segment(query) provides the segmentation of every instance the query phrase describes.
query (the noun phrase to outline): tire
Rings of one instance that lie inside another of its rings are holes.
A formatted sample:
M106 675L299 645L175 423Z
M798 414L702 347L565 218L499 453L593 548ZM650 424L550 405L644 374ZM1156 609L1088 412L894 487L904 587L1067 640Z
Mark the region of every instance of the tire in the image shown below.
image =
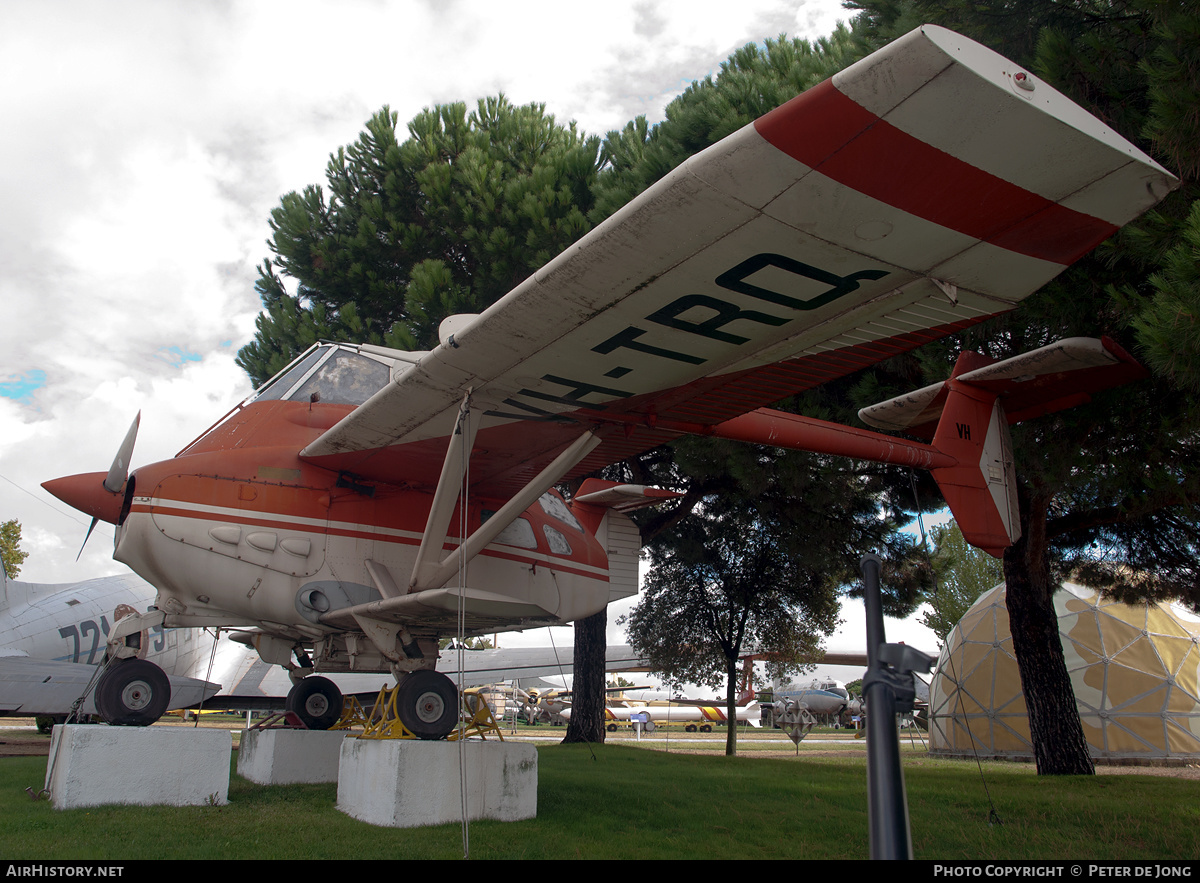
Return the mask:
M289 692L285 702L285 710L295 713L309 730L327 730L338 722L341 717L343 706L343 697L338 687L329 679L317 676L309 676L298 682Z
M171 694L171 686L167 676L158 666L145 660L132 659L111 664L96 686L94 702L104 722L116 726L148 726L160 719L167 709Z
M431 670L423 670L410 673L401 681L397 695L397 712L401 722L409 731L422 740L435 740L445 738L453 731L459 720L457 690L453 682L444 674Z

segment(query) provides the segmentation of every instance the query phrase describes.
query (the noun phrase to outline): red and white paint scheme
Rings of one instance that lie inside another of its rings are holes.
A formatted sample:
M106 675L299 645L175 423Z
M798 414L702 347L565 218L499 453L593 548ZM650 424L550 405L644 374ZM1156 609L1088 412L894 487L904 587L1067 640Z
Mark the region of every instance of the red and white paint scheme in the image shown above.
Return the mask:
M158 588L157 615L166 626L218 625L245 628L264 659L308 671L389 670L398 675L418 735L442 736L455 718L453 688L434 677L437 637L569 622L635 590L637 533L621 509L660 500L662 492L592 481L566 502L552 488L689 432L922 465L938 470L956 515L971 521L963 530L993 552L1013 541L1005 427L1016 411L996 401L1020 391L1020 383L967 378L987 360L968 356L952 380L922 401L947 429L926 446L765 410L771 403L1006 311L1178 185L1168 172L1043 82L983 47L941 28L926 25L685 162L481 314L449 318L433 352L406 353L365 345L318 345L170 461L142 467L125 479L133 434L109 472L47 482L48 489L78 509L118 525L116 555ZM1035 354L1036 362L1072 369L1070 385L1094 369L1114 383L1138 370L1117 347L1086 341L1058 360ZM337 697L316 678L304 678L293 702L320 726ZM1061 396L1064 370L1052 370L1020 409L1033 414ZM109 652L123 654L118 627Z

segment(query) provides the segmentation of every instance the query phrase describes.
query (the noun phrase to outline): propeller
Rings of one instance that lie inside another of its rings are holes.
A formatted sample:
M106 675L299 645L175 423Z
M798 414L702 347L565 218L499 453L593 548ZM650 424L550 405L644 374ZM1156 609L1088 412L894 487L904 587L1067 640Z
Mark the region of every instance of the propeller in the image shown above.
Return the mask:
M129 465L140 422L140 410L128 431L107 473L92 473L69 476L45 482L41 485L53 495L74 508L93 517L76 560L78 560L98 521L102 520L116 525L119 521L124 497L123 490L128 479Z
M128 477L128 467L140 424L140 411L139 411L129 429L116 455L104 481L103 486L112 493L120 493Z

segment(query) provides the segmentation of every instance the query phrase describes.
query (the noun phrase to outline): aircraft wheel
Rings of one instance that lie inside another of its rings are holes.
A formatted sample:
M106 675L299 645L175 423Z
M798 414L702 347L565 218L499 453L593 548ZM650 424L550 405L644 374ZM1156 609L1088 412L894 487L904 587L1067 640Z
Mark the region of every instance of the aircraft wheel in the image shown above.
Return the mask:
M337 686L329 679L317 676L309 676L294 685L289 692L285 702L285 709L295 713L310 730L327 730L339 721L343 706L343 697Z
M397 710L400 720L407 729L422 740L435 740L444 738L452 732L459 719L457 689L452 681L444 674L431 670L409 672L400 684L397 696Z
M167 709L171 693L170 683L165 673L156 665L141 658L112 663L95 688L95 704L103 720L110 725L125 726L148 726L156 722Z

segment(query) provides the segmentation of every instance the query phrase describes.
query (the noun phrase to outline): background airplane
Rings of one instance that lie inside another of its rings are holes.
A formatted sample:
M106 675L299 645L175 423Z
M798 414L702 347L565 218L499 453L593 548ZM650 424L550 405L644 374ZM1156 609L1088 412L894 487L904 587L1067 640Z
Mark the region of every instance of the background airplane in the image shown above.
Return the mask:
M65 717L80 698L79 714L98 714L89 686L104 655L106 638L118 617L131 610L145 610L153 603L157 590L136 575L127 574L57 585L13 581L4 576L0 601L0 716L34 716ZM165 670L171 685L169 708L192 708L204 700L209 708L262 711L281 710L293 685L286 670L263 662L256 651L223 632L215 641L212 633L197 629L168 629L154 628L145 635L146 658ZM573 650L570 646L463 651L461 683L466 688L510 680L572 674ZM374 696L382 686L395 685L388 675L372 674L339 674L333 678L344 695ZM646 664L625 644L608 647L609 671L634 670ZM458 653L452 648L443 652L439 669L459 682Z
M790 699L802 704L808 711L814 714L838 715L848 710L855 714L862 710L861 700L852 699L843 682L830 678L817 677L804 684L794 682L775 687L772 694L774 701Z
M155 591L147 582L133 575L103 577L78 583L52 585L14 581L0 574L0 715L29 715L66 716L81 697L80 714L99 713L89 687L104 656L107 638L117 620L131 612L145 611L153 602ZM207 680L214 642L200 630L151 628L140 636L140 660L154 663L167 674L170 686L169 708L188 707L216 694L220 685ZM222 677L234 658L227 647L212 666L213 677ZM134 716L141 710L136 678L125 701ZM246 655L244 649L234 648L238 657Z

